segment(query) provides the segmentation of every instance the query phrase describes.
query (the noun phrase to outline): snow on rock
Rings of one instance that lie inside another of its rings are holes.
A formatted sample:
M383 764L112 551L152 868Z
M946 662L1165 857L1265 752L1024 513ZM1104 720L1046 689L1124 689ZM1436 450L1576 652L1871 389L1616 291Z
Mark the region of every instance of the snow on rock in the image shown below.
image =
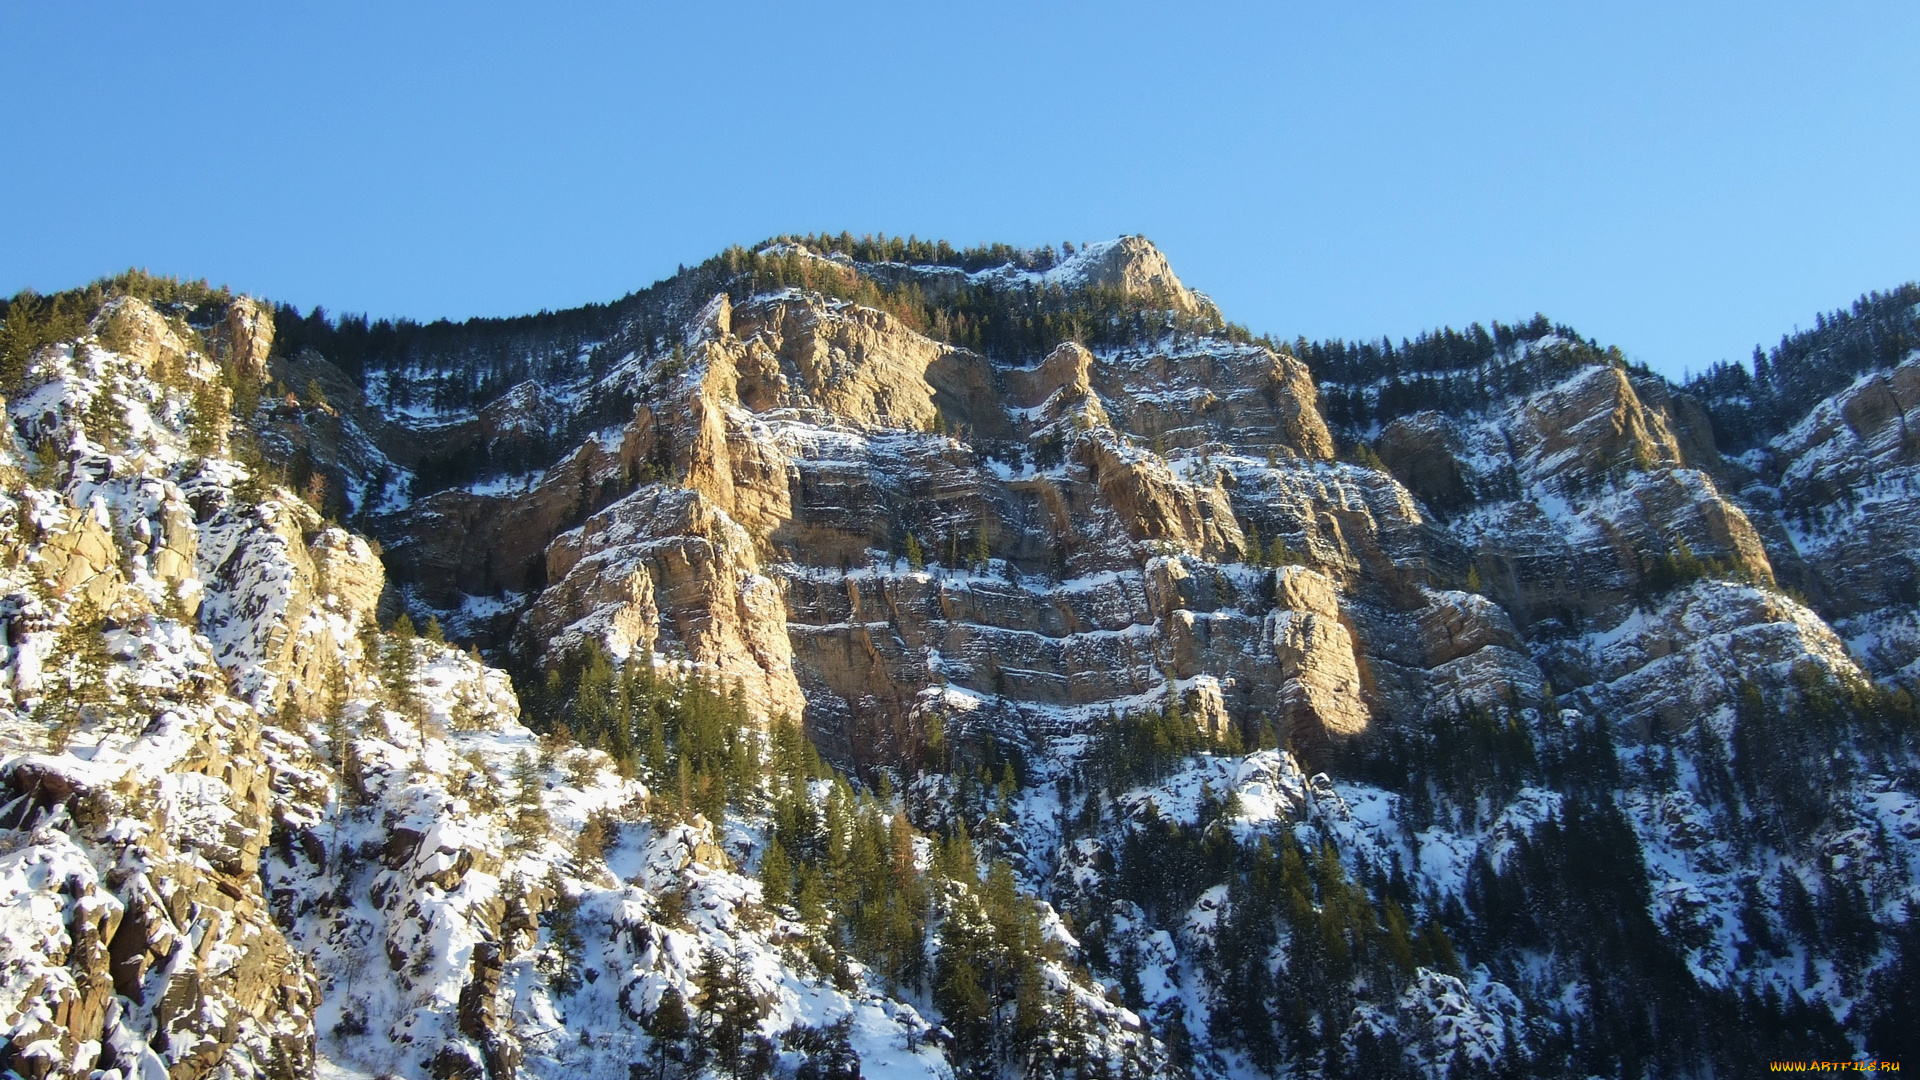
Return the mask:
M1838 635L1806 607L1777 593L1752 586L1709 580L1690 585L1650 610L1636 610L1610 629L1587 636L1579 658L1568 658L1568 666L1589 672L1594 682L1578 689L1589 711L1663 726L1666 731L1681 731L1701 720L1711 721L1722 734L1729 729L1738 687L1753 683L1770 690L1787 686L1803 664L1846 682L1865 678Z
M1781 840L1735 746L1797 731L1798 709L1823 684L1897 711L1864 681L1918 666L1908 400L1920 400L1920 364L1864 374L1766 447L1725 468L1687 406L1649 378L1557 334L1502 348L1494 369L1440 375L1526 387L1451 414L1421 412L1357 431L1356 463L1337 461L1313 373L1286 351L1233 334L1143 238L1125 236L1034 269L865 265L784 242L761 253L940 296L1097 288L1132 297L1140 326L1102 345L1062 342L1014 362L892 313L796 288L679 291L666 317L555 346L491 404L415 391L455 373L421 356L370 371L340 407L275 392L245 423L276 461L314 464L321 483L286 492L223 417L274 379L348 381L317 354L273 358L270 309L241 297L172 306L118 297L78 339L36 351L0 444L0 689L0 1069L41 1076L624 1077L657 1049L643 1030L669 989L692 1002L715 964L737 973L782 1076L812 1051L778 1043L801 1025L842 1033L866 1076L951 1078L950 1038L925 986L888 986L777 907L747 873L768 839L764 811L735 806L723 827L673 815L605 754L544 739L524 726L509 680L472 654L379 630L381 598L437 610L548 665L582 644L740 684L757 717L795 716L835 761L906 783L900 806L935 828L964 821L1037 899L1044 990L1082 1020L1066 1053L1160 1072L1183 1045L1203 1080L1256 1074L1232 1038L1223 969L1276 988L1313 967L1309 933L1409 933L1425 957L1356 968L1336 993L1283 1002L1296 1034L1278 1071L1311 1076L1383 1062L1441 1079L1525 1069L1544 1032L1580 1029L1587 975L1528 948L1474 957L1477 889L1520 868L1576 809L1623 822L1618 857L1640 860L1648 917L1703 993L1773 991L1843 1015L1871 1002L1889 953L1838 961L1791 937L1771 891L1792 882L1885 933L1919 895L1920 815L1907 760L1862 742L1823 747L1835 780L1800 834ZM1250 905L1235 869L1290 860L1309 877L1260 955L1233 955ZM1116 717L1176 716L1209 751L1129 762L1124 783L1100 773ZM329 483L393 542L389 556L320 516ZM1459 752L1459 726L1491 718L1499 768ZM499 455L419 500L413 481L458 467L474 446ZM1819 613L1775 589L1774 566L1817 587ZM1340 389L1342 405L1382 400L1385 381ZM1018 784L969 781L974 764L1018 772ZM947 882L948 912L966 910L971 885ZM917 771L936 752L954 759L955 777Z

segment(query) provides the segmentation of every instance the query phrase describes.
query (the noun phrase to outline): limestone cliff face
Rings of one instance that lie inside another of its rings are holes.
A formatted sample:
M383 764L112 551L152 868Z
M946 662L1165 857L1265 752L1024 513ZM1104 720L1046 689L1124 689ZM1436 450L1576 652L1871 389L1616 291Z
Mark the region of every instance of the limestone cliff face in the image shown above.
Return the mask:
M1225 473L1203 469L1199 484L1177 478L1163 460L1115 440L1087 438L1079 446L1088 481L1096 488L1103 503L1111 508L1134 541L1148 545L1163 544L1194 552L1213 561L1230 561L1244 553L1245 544L1222 483Z
M1526 476L1551 477L1572 488L1585 488L1611 471L1627 467L1648 468L1683 465L1678 445L1663 415L1647 408L1622 370L1605 366L1590 368L1558 386L1527 397L1509 423L1517 465Z
M813 409L861 426L927 429L943 418L952 422L1002 428L985 359L914 333L889 314L847 305L825 305L799 298L747 305L733 313L730 330L717 343L734 371L733 386L725 385L726 362L713 367L717 376L706 387L723 400L731 398L756 413L780 409Z
M856 1014L863 1045L953 1074L920 1014L859 972L803 972L791 956L810 932L741 877L758 824L637 820L656 797L606 756L522 728L508 678L459 648L379 629L403 606L538 672L594 640L624 663L658 663L738 688L758 721L793 715L836 763L903 782L917 813L953 813L952 778L919 769L939 749L954 773L1018 758L1072 784L1114 716L1160 710L1220 739L1271 738L1258 752L1206 755L1113 799L1067 844L1053 797L1010 799L981 841L1060 898L1093 903L1136 822L1206 827L1216 792L1227 834L1304 825L1374 869L1403 864L1429 927L1465 892L1469 858L1503 849L1565 804L1554 773L1596 741L1618 769L1617 806L1645 853L1653 917L1697 972L1738 985L1757 874L1709 816L1714 776L1675 777L1826 687L1896 709L1865 686L1920 671L1920 515L1912 514L1920 360L1864 374L1757 450L1722 457L1703 409L1646 373L1515 348L1500 363L1543 367L1463 407L1336 429L1305 364L1230 327L1138 237L1049 259L978 269L832 262L873 306L735 277L689 274L621 312L607 341L511 339L540 355L542 378L488 371L493 400L458 403L476 373L430 355L389 356L353 375L319 352L277 353L268 309L245 298L174 307L116 298L85 337L36 352L0 446L0 986L0 1068L29 1077L296 1077L320 1070L317 1049L370 1074L482 1080L597 1074L642 1058L641 1024L670 988L692 1000L702 951L722 944L786 1020ZM1912 890L1886 846L1920 838L1913 802L1881 757L1836 765L1840 794L1808 843L1822 888L1854 888L1884 915ZM1170 971L1210 950L1231 889L1202 892L1164 934L1129 900L1097 932ZM1402 766L1448 739L1483 738L1521 778L1475 760L1401 790L1348 781L1346 765ZM1845 1006L1859 990L1798 962L1764 967L1782 990ZM1152 1049L1139 1018L1089 990L1080 1003L1114 1041ZM1435 1000L1478 1001L1520 1026L1520 1004L1427 970ZM249 463L234 460L226 411L256 397ZM1076 288L1105 326L1050 320ZM1398 1024L1432 1002L1403 996Z
M1427 506L1441 516L1450 516L1472 505L1482 493L1474 481L1505 479L1479 476L1463 459L1466 452L1459 429L1445 415L1434 411L1424 411L1392 420L1383 428L1376 449L1384 464Z
M868 566L913 541L950 572L982 552L1010 573L1141 572L1143 560L1168 550L1231 563L1246 553L1225 469L1175 468L1111 421L1105 401L1132 410L1172 373L1197 383L1230 368L1254 380L1245 404L1222 408L1223 423L1266 425L1265 443L1287 460L1327 457L1331 445L1300 365L1255 348L1180 363L1161 353L1142 364L1065 345L1034 369L997 370L980 356L926 338L884 313L788 292L737 306L718 296L697 316L686 369L650 382L628 425L589 441L521 496L499 497L449 491L422 501L400 518L388 555L403 577L477 593L489 586L478 566L522 563L544 547L539 591L516 637L521 647L555 659L590 633L624 656L637 647L685 657L724 682L740 681L769 713L804 714L823 731L847 729L857 702L889 701L873 725L893 743L911 743L928 707L923 696L942 676L933 639L919 639L904 667L882 663L862 634L863 665L830 660L791 609L802 568ZM1148 690L1161 663L1144 658L1140 676L1120 679L1129 694ZM982 438L1017 447L1018 469L981 452ZM934 610L897 614L902 621L950 621L936 599L921 597ZM641 470L665 467L674 484L644 483L623 496ZM1070 702L1091 707L1107 697L1083 691ZM800 688L807 683L828 695L817 704ZM889 755L862 750L861 761L886 761ZM605 506L568 530L597 500ZM1040 469L1028 457L1056 459Z
M530 488L500 492L450 489L421 498L379 521L385 539L384 563L395 576L414 584L425 602L440 608L458 608L464 597L491 597L506 592L533 594L545 585L546 548L556 535L575 525L626 487L651 448L651 416L642 416L610 446L595 438L582 443L541 473Z
M1236 563L1247 554L1226 468L1163 458L1117 420L1116 413L1164 415L1154 389L1174 377L1194 385L1243 373L1253 384L1220 410L1218 435L1252 425L1266 450L1289 462L1326 458L1331 444L1300 365L1255 347L1187 356L1106 357L1066 344L1032 369L997 370L979 356L926 339L885 314L790 294L736 306L720 297L700 315L695 368L662 388L665 402L628 430L650 429L689 492L644 488L551 543L545 591L529 613L522 642L567 643L576 632L603 633L616 652L651 645L679 651L777 710L803 715L823 741L864 766L906 760L930 717L949 707L941 686L980 687L995 701L979 719L1000 737L1072 728L1119 696L1196 692L1194 685L1165 683L1164 667L1180 681L1243 673L1233 708L1259 696L1277 714L1281 695L1253 674L1279 661L1257 647L1258 617L1214 618L1199 623L1180 605L1155 607L1143 568L1160 554L1183 553L1213 563ZM1079 589L1045 584L1084 574L1119 574L1121 608L1103 615L1079 610ZM813 587L815 573L859 567L871 575L824 595ZM903 564L909 536L940 573L926 576ZM1128 626L1148 631L1133 651L1105 635ZM758 597L759 581L777 582L783 601L770 607ZM711 526L722 517L740 532L723 541ZM1348 710L1335 722L1346 735L1360 727ZM948 583L970 561L966 584ZM1215 610L1235 602L1209 594ZM1034 626L1030 639L1005 632Z
M1810 561L1834 611L1844 618L1916 600L1916 552L1920 550L1920 518L1907 509L1916 472L1920 467L1920 362L1908 362L1891 370L1866 376L1813 408L1807 417L1768 448L1768 473L1777 474L1778 510L1796 535L1798 552Z
M1712 474L1687 464L1668 412L1648 405L1622 371L1604 365L1586 368L1569 379L1479 418L1456 419L1425 412L1394 421L1382 434L1382 458L1422 496L1456 519L1448 530L1462 541L1487 592L1507 605L1523 625L1551 619L1570 625L1592 618L1612 620L1644 589L1659 559L1684 551L1719 562L1723 573L1772 584L1772 561L1746 510L1722 492Z
M652 484L593 515L584 525L559 536L548 549L548 578L551 582L522 623L528 648L540 647L560 656L591 634L621 658L655 649L688 659L702 672L727 684L739 683L757 712L766 717L802 715L805 704L795 679L779 586L761 572L751 535L700 491Z
M1878 677L1911 678L1920 664L1920 622L1914 614L1920 591L1920 517L1911 509L1920 468L1914 425L1920 421L1914 402L1920 393L1920 363L1909 353L1903 361L1864 373L1825 398L1809 403L1796 423L1727 465L1726 476L1756 513L1761 539L1782 576L1829 618L1867 668Z
M1314 460L1331 460L1334 443L1317 409L1317 395L1309 371L1295 359L1257 346L1223 346L1210 342L1206 348L1154 350L1138 356L1122 355L1091 365L1092 382L1118 427L1166 446L1190 448L1216 443Z
M1777 699L1785 688L1812 671L1832 676L1842 685L1852 685L1866 677L1837 634L1812 612L1793 600L1757 588L1722 582L1702 582L1674 594L1650 612L1636 614L1559 660L1562 670L1581 673L1575 695L1589 710L1631 718L1643 738L1687 731L1699 723L1711 723L1724 733L1733 727L1739 687L1751 687L1768 699Z
M1770 588L1776 554L1803 566L1724 484L1746 482L1718 450L1699 406L1658 382L1600 362L1467 414L1420 413L1394 420L1372 440L1387 470L1337 462L1311 371L1287 354L1204 330L1212 309L1139 237L1088 247L1046 271L836 266L949 300L984 281L1005 288L1107 289L1166 312L1165 330L1114 348L1063 342L1032 364L1004 364L918 331L895 315L797 290L690 297L683 336L620 360L586 395L614 418L518 491L448 490L387 519L388 564L414 595L453 615L472 597L510 597L468 630L497 635L518 609L517 649L548 664L589 635L621 654L651 649L743 685L767 711L797 713L834 757L866 767L911 760L932 717L956 730L1028 744L1168 694L1217 702L1223 715L1293 731L1301 748L1332 747L1380 722L1537 701L1594 677L1588 667L1533 640L1615 625L1681 564ZM523 387L463 423L492 431L545 408ZM1897 425L1890 387L1833 412L1877 433ZM1309 598L1281 585L1297 572L1324 584ZM1279 554L1296 565L1274 579L1263 565Z
M1361 699L1361 676L1355 654L1355 643L1341 616L1337 587L1331 578L1295 565L1276 572L1276 610L1268 619L1274 649L1282 668L1286 729L1300 747L1319 737L1357 735L1366 728L1370 713Z
M1486 705L1490 686L1526 698L1547 684L1588 694L1644 724L1674 708L1656 705L1655 683L1639 684L1616 668L1603 672L1574 651L1525 642L1624 625L1678 560L1710 560L1713 576L1773 587L1776 556L1798 564L1800 553L1779 542L1769 551L1768 531L1785 540L1770 517L1752 518L1752 505L1729 494L1721 484L1747 482L1719 456L1698 405L1655 384L1640 385L1616 367L1597 365L1474 417L1422 412L1394 420L1380 434L1380 457L1426 503L1445 516L1447 532L1466 558L1445 574L1457 586L1469 569L1500 611L1496 625L1513 616L1501 644L1463 665L1480 673L1463 687L1433 668L1431 692ZM1768 662L1779 667L1827 654L1827 643L1806 638L1788 607L1735 603L1714 608L1726 629L1769 644ZM1430 665L1452 647L1433 652L1436 633L1456 640L1461 630L1452 616L1423 618ZM1656 655L1625 650L1621 664L1650 664ZM1718 699L1691 703L1706 715L1725 704L1722 690ZM1648 686L1635 694L1603 689L1617 684ZM1462 660L1448 659L1440 666L1462 675ZM1772 595L1750 590L1726 595Z

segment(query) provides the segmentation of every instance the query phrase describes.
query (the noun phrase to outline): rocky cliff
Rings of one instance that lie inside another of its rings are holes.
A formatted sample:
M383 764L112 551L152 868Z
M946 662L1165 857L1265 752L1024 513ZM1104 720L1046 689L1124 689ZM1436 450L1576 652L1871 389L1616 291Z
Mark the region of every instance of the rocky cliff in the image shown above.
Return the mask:
M1912 678L1920 536L1909 490L1920 359L1899 354L1731 450L1726 401L1680 388L1546 322L1392 349L1276 345L1233 326L1138 236L1063 253L987 255L818 237L738 250L575 322L354 337L221 293L109 298L80 338L38 346L7 404L4 725L0 1064L22 1075L303 1075L333 1067L415 1076L625 1076L627 1067L819 1075L843 1048L869 1073L1044 1070L1049 1059L1176 1074L1683 1074L1708 1047L1675 1030L1737 1030L1855 1053L1881 1048L1911 964L1920 804ZM920 957L860 918L845 865L871 819L899 874L940 883L903 925ZM1030 932L1031 973L983 988L955 983L953 958ZM736 984L754 1000L752 1038L719 1039ZM792 731L843 773L809 773ZM685 1001L692 1036L660 1026Z

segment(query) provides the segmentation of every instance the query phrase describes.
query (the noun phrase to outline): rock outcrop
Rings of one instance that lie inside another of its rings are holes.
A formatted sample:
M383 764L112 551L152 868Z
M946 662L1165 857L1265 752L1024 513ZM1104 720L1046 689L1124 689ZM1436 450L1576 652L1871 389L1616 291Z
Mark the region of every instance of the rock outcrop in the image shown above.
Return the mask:
M1174 273L1165 256L1145 237L1130 234L1113 241L1089 245L1055 272L1060 276L1076 276L1082 286L1117 290L1125 295L1168 307L1185 315L1213 309L1211 303L1186 288Z
M670 992L712 1013L724 968L759 1012L760 1064L799 1076L836 1037L888 1075L952 1076L961 1020L902 990L973 916L1026 935L1040 976L1001 1001L1024 1023L1029 992L1066 1002L1042 1052L1162 1075L1169 1045L1271 1015L1277 978L1295 990L1333 972L1338 1009L1291 989L1274 1057L1297 1071L1367 1070L1372 1054L1421 1070L1523 1071L1542 1047L1581 1044L1601 1007L1628 1014L1578 943L1500 945L1487 913L1566 855L1606 867L1628 912L1621 963L1658 951L1692 1016L1771 1016L1769 1001L1821 1002L1839 1016L1879 1006L1895 923L1920 853L1901 680L1920 670L1920 516L1908 511L1920 455L1920 361L1871 369L1756 446L1726 454L1702 402L1558 330L1499 328L1425 372L1386 349L1379 381L1325 386L1292 351L1234 329L1140 237L1004 262L870 263L788 242L728 256L599 312L372 356L278 351L269 307L219 293L167 304L115 296L84 336L34 353L0 462L0 1068L27 1077L302 1077L328 1066L420 1080L577 1076L666 1057L652 1027ZM938 878L946 926L901 943L898 986L845 946L857 913L823 908L818 877L769 874L783 814L792 858L863 850L904 879ZM806 760L783 791L738 790L763 745L796 760L785 717L868 791L819 780ZM696 735L726 744L728 779L696 788L686 746ZM1788 874L1832 913L1817 933L1798 931ZM511 681L466 644L540 680L524 727ZM707 704L681 677L721 690L726 730L689 732ZM1350 969L1294 946L1315 929L1351 946ZM1831 790L1781 796L1782 775L1832 766ZM460 646L390 625L399 612L437 617ZM1461 408L1374 408L1413 385ZM977 905L970 843L995 866ZM661 676L611 682L621 664Z
M1332 578L1295 565L1275 572L1275 611L1269 618L1272 645L1281 665L1285 728L1296 746L1313 757L1310 747L1324 744L1331 738L1353 736L1365 730L1370 712L1362 700L1362 678L1353 637L1341 615L1337 588Z
M1570 679L1583 706L1597 714L1625 717L1640 727L1638 735L1682 733L1701 722L1713 723L1723 733L1731 729L1741 688L1756 689L1768 699L1780 699L1795 682L1818 674L1845 686L1859 685L1865 677L1837 634L1813 613L1795 601L1761 589L1722 582L1701 582L1677 593L1649 612L1637 612L1582 644L1579 654L1557 657L1559 670L1579 675Z
M136 1076L155 1066L173 1077L190 1078L240 1072L291 1079L312 1070L317 987L305 960L289 946L269 909L256 868L273 825L270 770L261 727L245 710L218 708L197 713L168 711L122 750L78 766L68 758L32 757L13 760L5 771L10 826L32 838L8 856L0 874L42 891L38 897L14 897L39 916L34 939L10 935L0 965L31 982L12 983L6 1066L33 1078L112 1069Z
M805 705L794 675L779 586L761 573L749 533L697 490L653 484L627 496L556 539L548 550L548 579L553 582L530 611L523 627L528 646L561 654L590 634L622 659L656 650L682 656L723 685L739 685L760 716L800 716Z
M244 378L263 380L268 373L268 363L275 337L275 327L271 310L253 297L241 296L235 298L226 308L225 316L206 333L208 344L213 348L216 359L229 364Z

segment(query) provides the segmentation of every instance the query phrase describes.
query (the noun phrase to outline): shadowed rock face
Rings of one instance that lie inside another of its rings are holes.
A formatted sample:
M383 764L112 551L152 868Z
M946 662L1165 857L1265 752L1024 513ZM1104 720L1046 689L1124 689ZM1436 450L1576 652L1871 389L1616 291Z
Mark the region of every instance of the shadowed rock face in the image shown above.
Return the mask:
M1920 465L1920 363L1908 363L1885 373L1864 377L1812 410L1808 418L1776 442L1771 462L1778 471L1779 500L1785 515L1809 535L1800 548L1814 568L1832 606L1845 617L1919 600L1914 555L1920 548L1920 515L1911 511L1914 476Z
M1671 412L1648 401L1622 371L1595 365L1560 383L1477 416L1451 417L1428 411L1393 421L1381 434L1381 458L1428 504L1444 509L1450 533L1467 547L1485 592L1505 604L1524 627L1552 620L1565 628L1616 619L1647 589L1654 559L1684 549L1719 562L1723 573L1772 584L1773 572L1768 550L1746 511L1724 494L1709 468L1720 463L1709 442L1676 436ZM1683 440L1696 444L1703 459L1695 464L1682 449Z

